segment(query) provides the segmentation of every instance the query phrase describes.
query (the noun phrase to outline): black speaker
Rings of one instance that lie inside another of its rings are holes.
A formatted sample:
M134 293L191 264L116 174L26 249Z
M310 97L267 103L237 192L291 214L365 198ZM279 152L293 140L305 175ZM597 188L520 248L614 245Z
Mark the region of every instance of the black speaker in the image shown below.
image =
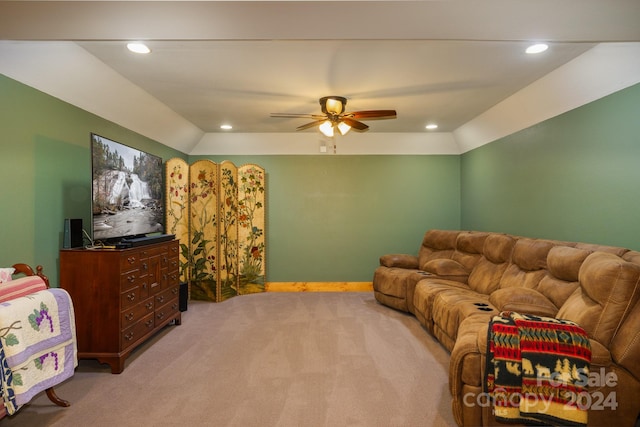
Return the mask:
M83 234L82 219L71 219L67 218L64 222L64 229L63 248L77 248L83 246Z
M188 286L187 282L182 282L181 284L180 282L179 293L179 310L182 312L187 311L188 299Z

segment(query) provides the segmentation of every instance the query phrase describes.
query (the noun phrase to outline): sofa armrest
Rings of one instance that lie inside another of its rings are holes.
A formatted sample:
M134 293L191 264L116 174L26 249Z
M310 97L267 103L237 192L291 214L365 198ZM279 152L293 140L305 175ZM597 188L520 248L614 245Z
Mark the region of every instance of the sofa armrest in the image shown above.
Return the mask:
M451 352L449 371L449 387L452 398L452 407L454 418L459 426L469 426L482 425L482 406L480 401L483 388L483 378L486 361L485 354L489 319L484 316L471 316L461 322L455 344Z
M409 269L418 269L418 257L416 256L405 254L388 254L380 257L379 261L381 266L390 267L404 268Z
M489 298L489 302L493 305L500 311L512 311L525 314L530 314L540 316L555 317L559 309L543 294L533 289L517 287L507 287L492 292Z

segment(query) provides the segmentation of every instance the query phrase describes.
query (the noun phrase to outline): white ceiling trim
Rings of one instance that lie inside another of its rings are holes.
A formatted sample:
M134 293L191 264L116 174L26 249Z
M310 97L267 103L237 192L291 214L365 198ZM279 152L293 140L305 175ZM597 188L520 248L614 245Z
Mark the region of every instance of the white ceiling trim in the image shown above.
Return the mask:
M187 153L195 146L205 133L149 94L120 75L73 42L30 42L0 41L0 73L62 100L178 150Z
M302 155L334 154L335 144L335 154L350 155L408 155L460 154L460 149L451 133L360 133L353 131L346 135L328 138L318 132L284 133L206 133L200 142L189 154L197 155Z
M265 133L239 134L205 133L159 101L114 71L72 42L26 42L0 41L0 73L187 154L201 155L316 154L320 153L321 137L316 133L281 134ZM452 133L370 133L363 135L353 132L338 141L337 154L460 154L481 146L624 88L640 82L640 43L609 43L599 45L525 88L459 128Z
M596 46L570 62L562 66L511 96L454 131L455 138L463 153L471 150L568 111L640 82L640 43L609 43Z

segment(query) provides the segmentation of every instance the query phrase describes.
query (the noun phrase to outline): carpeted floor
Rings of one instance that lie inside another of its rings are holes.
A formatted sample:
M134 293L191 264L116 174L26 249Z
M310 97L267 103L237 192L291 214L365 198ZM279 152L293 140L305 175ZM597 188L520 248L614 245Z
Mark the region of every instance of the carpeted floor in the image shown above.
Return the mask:
M57 395L73 403L69 408L54 407L43 393L14 416L1 421L2 426L262 426L332 426L455 426L447 382L449 355L419 324L416 319L378 304L370 292L301 293L265 293L237 297L218 304L191 301L180 326L168 326L130 357L122 374L112 375L108 367L91 360L82 360L73 378L56 388Z

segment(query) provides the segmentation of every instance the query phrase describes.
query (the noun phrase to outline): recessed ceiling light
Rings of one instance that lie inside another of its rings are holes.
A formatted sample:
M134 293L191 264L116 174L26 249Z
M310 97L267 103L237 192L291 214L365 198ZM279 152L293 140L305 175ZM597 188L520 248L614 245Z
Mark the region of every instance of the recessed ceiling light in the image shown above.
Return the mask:
M146 54L151 52L150 48L146 45L144 43L138 42L132 42L127 44L127 48L132 52L143 54Z
M429 130L433 130L438 128L438 125L433 123L432 124L428 124L424 127Z
M528 47L525 52L528 54L535 54L543 52L547 50L548 49L548 45L543 43L537 43L539 44L534 44Z
M231 130L233 127L231 125L227 124L224 124L220 126L221 129L226 130Z

